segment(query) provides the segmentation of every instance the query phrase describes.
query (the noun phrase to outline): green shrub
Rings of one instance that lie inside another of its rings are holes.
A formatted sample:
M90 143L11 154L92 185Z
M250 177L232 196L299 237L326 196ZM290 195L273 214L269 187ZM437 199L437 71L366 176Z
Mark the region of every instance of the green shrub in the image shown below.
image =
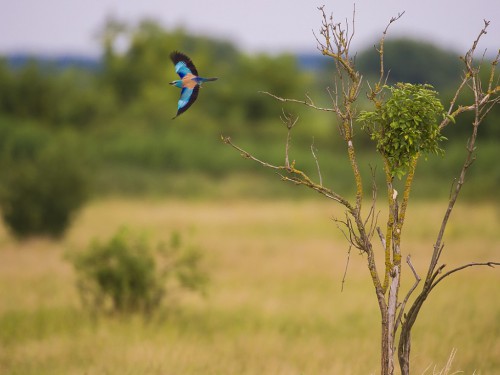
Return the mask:
M131 234L123 228L115 234L107 243L93 241L86 251L73 254L70 259L77 273L77 284L83 304L95 312L117 313L124 314L137 313L150 314L159 307L166 296L177 288L204 291L207 279L206 275L200 270L199 265L201 257L200 252L194 247L185 248L181 246L180 236L176 234L172 235L172 240L169 246L162 244L152 247L144 237Z
M359 117L364 129L368 130L371 137L377 144L377 150L386 158L392 175L400 178L407 173L414 158L421 154L425 155L430 153L443 154L444 151L440 148L439 143L447 138L440 134L439 124L445 113L442 105L431 85L415 85L407 83L398 83L393 86L387 87L391 93L391 97L373 112L362 111Z
M68 227L75 212L86 200L88 191L87 174L80 157L72 146L69 138L63 136L53 140L23 130L13 136L4 146L1 163L0 180L0 204L4 221L16 236L22 238L33 235L47 235L55 237L61 236Z

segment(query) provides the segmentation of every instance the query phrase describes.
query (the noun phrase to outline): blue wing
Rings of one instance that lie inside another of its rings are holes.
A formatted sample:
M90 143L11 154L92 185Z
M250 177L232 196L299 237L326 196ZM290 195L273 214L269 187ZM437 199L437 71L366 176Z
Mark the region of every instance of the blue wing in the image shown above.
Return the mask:
M184 112L194 103L197 98L199 90L199 86L195 86L193 89L186 88L186 87L182 88L181 93L181 95L178 102L178 110L176 115L174 118L178 117L178 116Z
M198 74L197 70L190 58L182 53L178 52L179 51L175 51L171 53L170 57L175 66L175 72L179 75L181 79L187 74L192 74L197 76Z

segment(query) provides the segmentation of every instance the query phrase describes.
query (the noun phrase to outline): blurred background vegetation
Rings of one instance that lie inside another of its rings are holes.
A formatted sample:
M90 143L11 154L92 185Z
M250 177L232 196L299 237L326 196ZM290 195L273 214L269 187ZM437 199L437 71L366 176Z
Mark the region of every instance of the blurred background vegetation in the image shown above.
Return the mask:
M0 367L13 374L92 373L201 373L276 373L278 369L294 373L373 373L380 362L372 343L378 340L377 312L364 262L349 263L348 292L341 295L347 247L343 235L331 226L332 206L301 198L320 196L281 182L274 173L244 159L220 141L223 134L261 159L283 164L286 129L280 121L282 110L300 117L292 136L291 159L312 176L317 176L311 145L315 147L325 184L344 195L352 194L353 177L333 115L279 102L258 91L301 99L308 93L317 105L328 106L334 72L332 62L319 54L248 55L226 41L194 36L182 29L166 30L148 19L134 27L111 19L101 30L102 58L97 60L77 57L5 56L0 58L0 209L7 226L18 237L47 234L62 241L39 238L19 242L3 233L0 268ZM497 273L478 271L472 278L455 278L451 290L460 290L467 304L457 304L457 294L437 290L436 307L423 312L425 328L415 335L416 374L426 372L429 364L447 358L452 347L460 348L456 367L470 374L478 368L491 373L498 369L498 299L493 299ZM498 248L498 208L490 202L499 201L500 171L500 110L498 106L480 127L477 159L462 190L464 199L486 201L458 207L457 220L449 229L450 264L462 264L472 259L490 261ZM386 66L390 71L390 82L433 83L446 108L462 74L458 53L413 40L402 39L386 41ZM443 203L463 160L471 117L464 116L446 129L445 157L432 156L419 162L412 196ZM168 55L175 49L190 55L202 75L220 77L203 88L195 105L174 121L179 91L167 84L177 77ZM409 217L408 248L418 269L425 268L431 239L439 223L436 202L419 202ZM113 322L105 318L98 326L80 308L74 281L90 290L90 308L116 311L153 309L162 295L170 324L146 324L133 320ZM175 263L167 281L154 247L116 231L125 224L139 234L144 230L171 251L165 259ZM370 184L370 166L380 165L374 146L358 125L355 139L365 184ZM371 46L357 53L356 63L367 81L375 80L379 69L376 50ZM210 288L207 302L194 295L182 295L167 282L203 292L208 279ZM66 233L68 223L89 198L93 199ZM447 311L447 321L436 319L436 311ZM380 191L383 185L382 168L377 166ZM171 307L182 296L182 312ZM187 243L168 237L177 231ZM360 110L369 108L362 92ZM462 322L475 320L474 330ZM273 199L247 202L240 198ZM231 204L219 204L221 200L235 199Z
M238 156L220 141L221 134L232 137L234 141L263 159L281 163L284 157L285 129L279 118L283 110L301 116L293 134L291 157L305 170L316 171L309 147L314 143L326 182L341 194L349 194L352 187L350 170L333 116L296 105L283 105L258 91L268 91L280 96L302 99L308 93L318 105L328 106L329 97L325 88L333 85L333 63L319 53L311 55L247 55L226 41L189 35L184 29L165 30L153 21L146 20L133 27L115 20L109 20L101 30L102 59L41 58L25 56L6 56L0 59L0 185L12 179L10 174L28 158L35 161L43 148L57 149L75 169L87 171L86 185L90 198L111 195L140 196L150 195L207 198L246 196L245 197L307 196L307 192L276 182L272 175ZM386 41L386 68L390 71L389 82L429 83L435 86L445 107L452 97L461 73L460 54L407 38ZM414 195L423 198L445 198L461 163L472 117L463 116L456 124L446 128L445 158L433 156L418 166ZM498 105L481 126L478 157L464 191L465 197L473 199L497 199L500 182L499 146L500 136L500 109ZM173 49L183 51L193 59L201 75L221 77L218 82L204 86L194 107L174 121L179 92L167 83L177 78L168 56ZM374 80L379 70L377 51L372 46L356 55L356 63L367 81ZM373 145L359 127L356 134L361 161L367 175L370 164L376 164Z

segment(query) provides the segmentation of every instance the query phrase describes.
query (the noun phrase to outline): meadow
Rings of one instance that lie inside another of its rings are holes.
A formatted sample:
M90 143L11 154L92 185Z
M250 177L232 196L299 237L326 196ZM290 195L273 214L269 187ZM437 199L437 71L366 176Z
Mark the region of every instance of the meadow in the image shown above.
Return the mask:
M363 256L352 251L342 292L342 282L347 260L347 243L331 219L343 215L341 208L324 200L229 200L131 199L107 198L91 201L78 216L66 236L60 242L37 237L19 243L1 226L0 235L0 373L12 375L75 374L185 374L300 374L311 375L334 374L377 374L379 365L379 314ZM108 239L122 226L146 233L153 241L167 241L174 230L203 251L203 264L210 276L207 296L185 294L173 296L175 307L164 306L161 312L146 320L138 316L94 318L81 307L75 285L75 275L65 256L68 252L86 248L92 239ZM453 349L457 351L449 373L500 374L500 326L499 269L477 268L463 271L441 284L429 298L414 329L412 356L414 374L437 374L444 368ZM450 268L469 261L500 260L500 207L484 202L459 204L447 231L443 260ZM416 270L423 276L445 205L444 201L417 201L410 205L403 234L404 254L411 254ZM414 280L406 266L402 288L405 292Z
M0 375L119 375L225 375L276 374L280 375L375 374L379 372L379 313L364 256L353 250L348 258L348 245L332 218L344 216L341 208L306 190L280 183L273 170L262 171L261 165L246 160L221 141L221 134L263 161L283 165L287 132L279 118L290 115L301 119L293 129L289 161L316 180L319 162L325 183L343 196L353 195L353 177L345 146L332 113L276 101L258 92L266 91L287 98L312 98L321 108L333 105L327 87L338 87L333 74L336 63L319 55L305 65L303 57L289 54L248 54L229 41L191 34L182 28L169 30L149 19L130 26L110 18L102 27L101 59L93 64L62 67L56 62L33 56L20 63L0 56L0 205L3 212L27 213L20 222L26 229L33 219L46 224L60 203L66 213L83 206L62 240L34 237L19 241L0 223ZM109 241L123 225L134 232L147 235L152 242L167 242L175 232L203 253L203 266L210 278L206 294L172 293L158 312L149 317L93 315L82 306L76 286L76 276L67 254L87 249L93 240ZM414 329L411 364L415 375L500 374L500 268L474 268L454 275L436 288L424 306ZM494 107L481 125L476 158L446 234L443 260L450 268L474 261L500 261L499 140L500 106ZM403 235L403 255L411 254L417 273L424 276L451 185L462 165L473 119L469 112L443 130L445 157L430 155L419 163ZM462 73L460 54L408 39L386 40L384 61L390 85L398 82L433 83L443 104L452 101ZM204 92L189 113L172 122L180 92L167 84L177 77L168 59L173 50L184 51L206 72L222 78ZM356 155L367 194L373 170L379 187L385 184L382 162L367 132L354 122ZM364 82L378 82L380 55L371 45L353 55ZM370 109L365 84L354 107L356 113ZM414 282L411 270L403 267L402 297ZM456 100L462 105L473 102L472 92L464 93ZM484 66L481 70L484 88L491 74ZM383 262L382 246L377 243L379 270ZM456 353L450 369L442 372L452 354ZM397 180L394 187L400 192L404 181ZM380 213L379 222L383 226L385 212Z

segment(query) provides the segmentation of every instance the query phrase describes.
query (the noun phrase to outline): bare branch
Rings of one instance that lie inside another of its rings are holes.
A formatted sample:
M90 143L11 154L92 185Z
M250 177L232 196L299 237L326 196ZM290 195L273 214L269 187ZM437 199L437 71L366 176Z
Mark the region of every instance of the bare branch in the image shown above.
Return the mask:
M285 165L288 169L290 167L289 158L289 152L291 137L291 131L292 129L296 124L299 118L298 116L293 119L291 115L285 113L283 109L282 108L283 116L279 116L284 124L287 128L287 137L285 147Z
M347 212L346 213L346 217L345 221L334 218L334 220L348 242L349 242L350 246L353 246L362 252L366 252L366 248L364 245L362 240L358 234L356 234L353 223ZM339 224L341 224L347 228L347 233L343 230L341 228Z
M280 166L271 164L263 161L233 143L230 137L221 136L222 141L226 144L230 145L231 147L240 152L241 155L246 158L254 161L265 167L280 171L284 171L291 175L291 177L282 173L278 172L282 179L282 180L292 182L298 185L306 186L314 190L328 198L333 200L341 204L347 208L349 212L353 211L353 208L349 201L340 195L325 187L312 181L313 180L302 171L295 168L294 163L288 166Z
M240 152L241 156L252 160L260 164L265 167L279 170L288 168L281 166L276 166L263 161L255 157L251 154L232 143L231 139L232 138L228 137L221 136L221 138L224 143L229 145L235 149Z
M392 23L396 22L398 20L404 15L405 11L399 13L396 17L392 17L384 30L382 34L382 38L380 40L379 47L376 51L379 53L380 65L380 73L379 80L372 89L369 85L370 91L368 95L368 99L375 101L375 99L381 92L386 83L389 75L385 75L384 60L384 46L385 40L388 30Z
M472 47L467 54L472 58L472 54L473 55L482 36L487 33L486 29L487 29L490 23L491 22L484 19L484 26L481 30L475 41L473 43Z
M380 227L377 227L377 231L381 242L384 249L386 248L386 241L384 235L381 230Z
M468 81L469 78L466 73L463 78L452 100L451 100L449 108L447 112L447 117L443 119L439 127L441 131L441 129L448 125L452 118L463 111L465 111L465 109L461 110L461 112L453 112L453 109L460 93ZM459 109L462 108L461 106Z
M443 265L439 266L432 276L431 276L429 285L433 285L432 284L435 280L441 273L442 271L446 266L446 264L441 264ZM429 286L427 289L427 294L430 293L431 288ZM426 280L426 285L427 283L427 278Z
M282 102L290 102L302 104L320 111L335 112L335 110L331 108L324 108L316 106L309 96L307 94L306 96L308 100L309 101L293 99L285 98L280 97L268 92L264 91L259 91L259 93L265 94L270 96Z
M376 168L373 168L370 164L370 168L372 177L372 201L369 212L363 226L367 227L369 221L368 232L367 230L369 238L373 237L374 233L376 229L378 219L378 215L379 214L375 215L376 204L377 198L377 187L375 177Z
M404 15L405 11L404 11L400 13L399 12L397 16L391 18L383 33L383 37L385 37L387 33L388 29L392 23L396 22L398 20Z
M341 288L341 292L343 292L345 281L347 273L349 263L350 259L350 255L352 247L352 245L350 245L347 254L347 259L345 268L344 273L342 279Z
M456 116L464 112L477 110L481 113L480 117L481 121L494 105L498 104L500 100L497 95L500 93L500 86L493 86L494 73L500 57L500 49L498 52L496 58L491 62L490 75L488 82L488 88L486 92L483 91L481 82L478 76L479 68L474 67L473 62L474 55L481 37L487 33L487 28L491 22L484 20L484 26L479 33L472 46L461 59L465 65L465 71L461 82L450 104L446 117L442 121L439 128L441 129L448 125ZM475 103L467 106L459 106L455 109L456 102L463 89L466 85L470 87L475 96Z
M352 22L351 20L352 26L352 34L351 32L349 37L348 23L346 19L346 26L347 30L348 40L346 44L347 49L349 50L353 38L355 34L355 22L356 10L355 3L354 3L353 7Z
M311 146L311 152L315 161L318 173L319 181L319 185L322 186L323 186L322 176L320 167L318 159L314 150L314 136L313 139Z
M481 115L479 121L482 122L488 113L492 110L494 106L498 105L500 102L500 96L497 97L492 99L491 99L485 104L483 109L481 111Z
M475 144L479 125L483 121L484 117L500 100L497 94L500 93L500 87L484 92L481 83L479 76L479 69L474 66L473 60L474 54L480 39L486 32L489 22L485 20L483 29L479 33L472 46L462 59L465 65L464 77L450 105L449 114L440 124L440 129L447 125L453 117L460 113L467 111L474 111L474 119L472 125L472 133L467 143L467 154L458 178L453 186L448 205L439 230L426 278L426 284L430 284L436 275L434 271L442 252L443 246L442 247L443 236L455 204L465 180L465 176L469 168L475 159ZM466 85L471 88L474 95L474 102L468 106L459 106L456 110L451 112L459 93ZM496 58L491 64L490 81L494 75L494 70L498 62L500 50ZM488 88L492 87L491 80L488 84Z
M417 273L411 262L411 257L409 254L406 259L406 261L412 271L413 274L415 278L415 281L413 285L408 292L403 301L400 307L400 311L399 312L398 317L395 323L395 327L394 331L396 332L400 323L402 322L402 318L405 310L406 305L411 295L417 287L421 280L421 279Z
M457 178L454 178L450 186L450 190L449 192L448 199L451 199Z
M496 67L498 64L500 57L500 49L499 49L495 58L491 63L490 70L490 76L488 82L488 87L487 91L490 92L494 89L493 84L495 73ZM498 81L497 79L496 86L498 86Z
M336 79L334 82L335 88L333 92L332 91L329 86L326 89L331 99L333 106L333 108L338 108L338 89Z
M432 285L431 288L432 289L443 280L454 273L459 271L470 267L481 266L488 266L493 268L496 266L500 266L500 262L492 261L488 261L490 262L474 262L463 265L453 269L445 273L440 277L435 280ZM441 269L444 268L444 264L441 268Z
M335 222L337 227L340 231L346 240L349 242L351 248L351 246L353 246L351 234L348 235L345 231L341 226L342 225L349 229L349 224L348 226L347 221L343 221L336 218L333 218L334 223Z

